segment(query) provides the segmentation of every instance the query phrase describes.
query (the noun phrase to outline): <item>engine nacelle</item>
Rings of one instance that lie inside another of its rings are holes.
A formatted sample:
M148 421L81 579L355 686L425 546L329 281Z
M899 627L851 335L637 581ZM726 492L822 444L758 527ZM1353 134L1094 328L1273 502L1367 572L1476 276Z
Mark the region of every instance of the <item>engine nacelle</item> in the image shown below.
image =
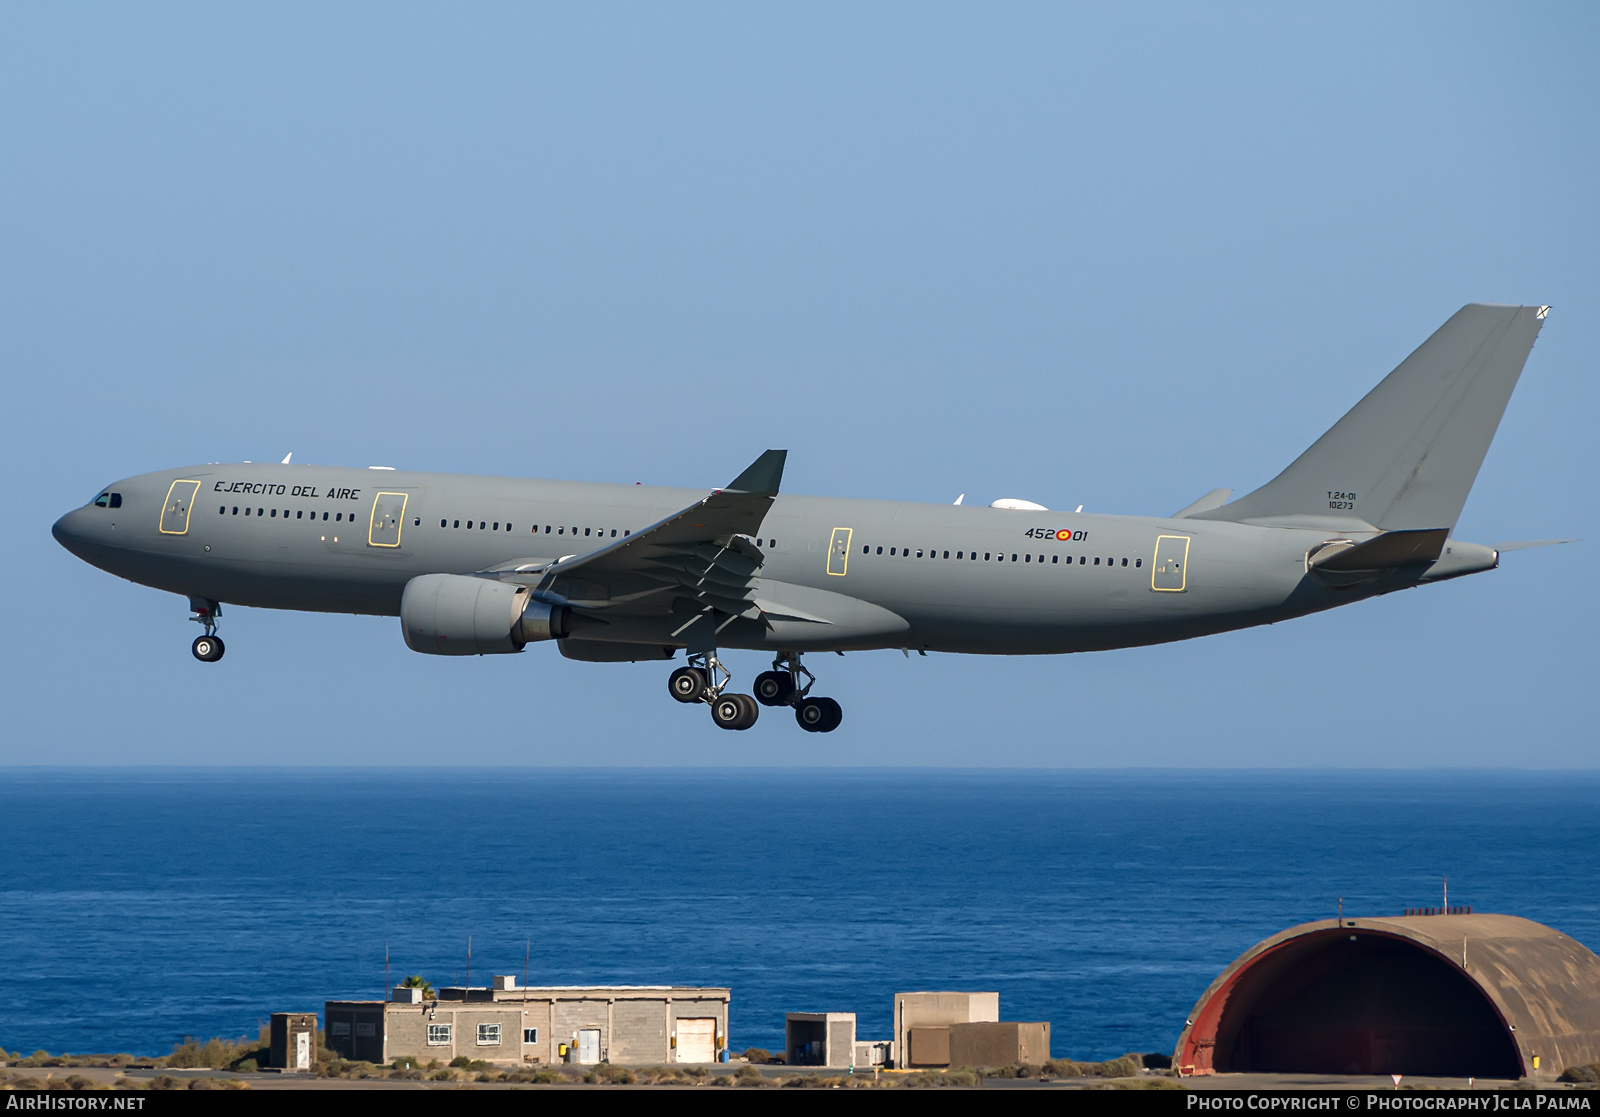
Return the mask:
M417 652L442 655L476 655L520 652L526 643L565 636L567 610L532 600L528 588L485 578L446 574L429 574L412 579L404 588L401 606L402 633L409 648Z

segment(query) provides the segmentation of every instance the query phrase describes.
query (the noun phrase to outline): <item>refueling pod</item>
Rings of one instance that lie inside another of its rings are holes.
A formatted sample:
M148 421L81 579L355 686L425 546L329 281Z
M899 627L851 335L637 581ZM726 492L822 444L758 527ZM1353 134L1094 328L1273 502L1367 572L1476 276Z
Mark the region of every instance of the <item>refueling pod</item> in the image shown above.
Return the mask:
M441 655L482 655L520 652L526 643L566 636L567 608L534 601L528 587L486 578L447 574L428 574L410 580L403 591L401 607L402 632L407 645L416 652Z

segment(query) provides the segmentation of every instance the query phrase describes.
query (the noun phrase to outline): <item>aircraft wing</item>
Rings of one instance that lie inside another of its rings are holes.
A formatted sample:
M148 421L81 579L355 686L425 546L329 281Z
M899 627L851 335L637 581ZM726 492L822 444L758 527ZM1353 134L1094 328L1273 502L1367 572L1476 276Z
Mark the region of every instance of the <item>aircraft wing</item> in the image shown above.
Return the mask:
M674 598L688 596L719 612L756 619L762 614L755 602L758 570L765 556L748 537L759 531L778 491L786 458L786 450L768 450L726 487L644 529L588 554L562 559L539 570L535 596L550 603L639 614L667 613Z

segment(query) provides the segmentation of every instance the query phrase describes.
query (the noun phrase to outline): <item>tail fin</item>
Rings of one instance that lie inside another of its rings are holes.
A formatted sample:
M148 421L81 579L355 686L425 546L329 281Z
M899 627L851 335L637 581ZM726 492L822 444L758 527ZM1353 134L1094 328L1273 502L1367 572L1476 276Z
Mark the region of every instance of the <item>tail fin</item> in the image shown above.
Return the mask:
M1284 471L1266 485L1230 504L1193 514L1191 518L1254 523L1357 526L1364 523L1383 530L1453 528L1549 308L1472 303L1462 308Z

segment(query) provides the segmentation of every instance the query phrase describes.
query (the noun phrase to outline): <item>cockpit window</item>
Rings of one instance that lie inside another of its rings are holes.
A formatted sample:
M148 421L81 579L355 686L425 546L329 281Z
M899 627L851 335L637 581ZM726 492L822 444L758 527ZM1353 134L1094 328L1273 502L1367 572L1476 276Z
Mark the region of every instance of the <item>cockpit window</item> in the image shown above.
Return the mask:
M94 506L105 508L120 508L122 504L122 494L113 492L102 492L92 502Z

